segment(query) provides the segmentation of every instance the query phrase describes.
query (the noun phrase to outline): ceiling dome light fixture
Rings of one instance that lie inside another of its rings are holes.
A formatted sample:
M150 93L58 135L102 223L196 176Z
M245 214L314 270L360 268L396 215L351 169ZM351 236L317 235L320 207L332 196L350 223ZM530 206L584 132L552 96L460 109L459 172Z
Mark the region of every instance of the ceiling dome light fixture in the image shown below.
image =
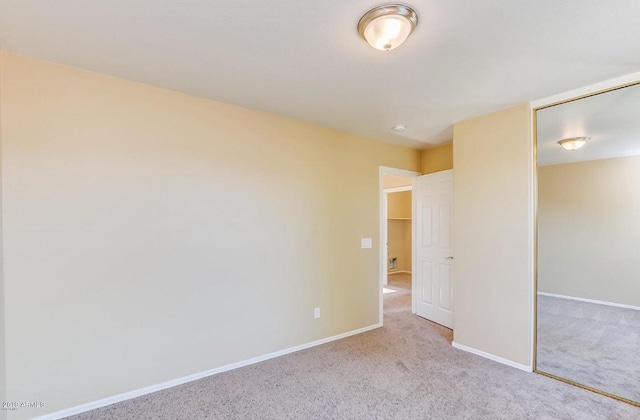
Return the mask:
M406 125L404 124L397 124L392 127L393 131L400 133L400 132L404 132L406 129Z
M370 10L358 21L358 30L360 34L373 48L383 51L388 51L396 48L405 42L408 37L416 27L418 22L418 14L411 8L401 4L390 4L377 7Z
M589 137L572 137L574 138L569 138L558 141L558 144L566 150L573 151L579 149L585 145L586 141L590 139Z

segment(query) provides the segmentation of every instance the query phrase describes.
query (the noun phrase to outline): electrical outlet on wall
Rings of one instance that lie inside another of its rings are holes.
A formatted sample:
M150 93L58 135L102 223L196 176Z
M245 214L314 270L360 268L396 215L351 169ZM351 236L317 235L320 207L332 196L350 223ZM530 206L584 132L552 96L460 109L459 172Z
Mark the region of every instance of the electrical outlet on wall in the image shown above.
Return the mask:
M314 319L319 319L320 317L320 308L315 308L314 311Z

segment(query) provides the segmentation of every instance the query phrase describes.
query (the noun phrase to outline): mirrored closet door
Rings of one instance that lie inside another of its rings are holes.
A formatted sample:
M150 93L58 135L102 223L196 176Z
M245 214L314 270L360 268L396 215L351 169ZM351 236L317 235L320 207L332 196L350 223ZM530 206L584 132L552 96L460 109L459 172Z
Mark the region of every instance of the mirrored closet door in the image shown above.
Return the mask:
M640 405L640 83L536 110L537 157L537 297L536 371Z

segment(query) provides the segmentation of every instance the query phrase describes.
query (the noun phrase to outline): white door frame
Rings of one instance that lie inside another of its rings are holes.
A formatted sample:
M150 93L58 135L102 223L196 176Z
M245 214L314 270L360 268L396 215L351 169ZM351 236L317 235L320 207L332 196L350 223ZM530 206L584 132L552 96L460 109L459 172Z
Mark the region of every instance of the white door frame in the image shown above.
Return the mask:
M380 253L379 258L379 325L383 326L383 288L387 273L386 249L387 233L387 192L392 192L393 189L389 189L385 193L383 181L383 175L393 175L414 178L422 174L421 173L412 171L395 168L380 166L379 169L379 246ZM412 239L412 249L413 247L413 237ZM412 230L413 233L413 225Z

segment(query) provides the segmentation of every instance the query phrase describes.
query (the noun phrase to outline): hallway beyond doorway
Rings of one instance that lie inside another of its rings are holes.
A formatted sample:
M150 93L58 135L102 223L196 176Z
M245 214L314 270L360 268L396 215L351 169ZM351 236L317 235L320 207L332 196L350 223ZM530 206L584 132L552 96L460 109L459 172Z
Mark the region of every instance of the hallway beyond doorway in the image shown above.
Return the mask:
M388 284L385 288L383 295L384 303L384 313L386 314L392 312L406 312L411 313L411 289L412 285L411 278L412 277L411 273L390 273L388 276Z

